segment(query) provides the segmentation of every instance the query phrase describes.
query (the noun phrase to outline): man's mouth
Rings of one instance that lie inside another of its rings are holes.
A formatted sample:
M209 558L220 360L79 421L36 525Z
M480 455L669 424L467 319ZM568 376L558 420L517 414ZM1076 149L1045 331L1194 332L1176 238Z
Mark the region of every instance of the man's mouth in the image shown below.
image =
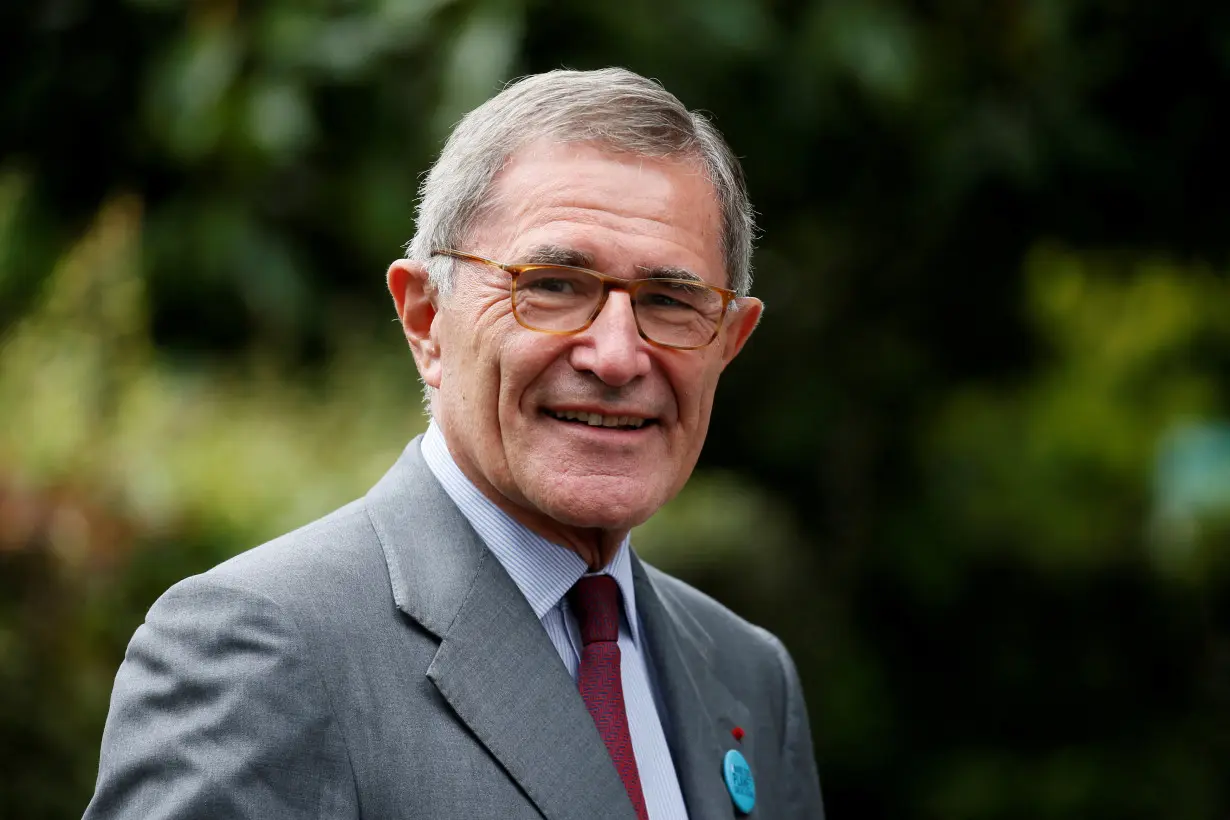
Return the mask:
M597 427L636 430L656 423L656 419L633 415L602 414L593 412L570 410L557 411L549 409L544 409L545 414L557 420Z

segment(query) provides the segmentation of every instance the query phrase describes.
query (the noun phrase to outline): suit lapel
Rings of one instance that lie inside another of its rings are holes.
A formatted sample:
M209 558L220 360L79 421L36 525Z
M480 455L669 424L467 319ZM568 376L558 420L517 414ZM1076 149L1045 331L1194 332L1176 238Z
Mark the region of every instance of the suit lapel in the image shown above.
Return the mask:
M748 709L714 675L709 658L709 638L687 612L657 583L639 560L633 555L633 572L638 610L645 628L646 641L661 697L671 750L689 814L693 818L734 818L734 808L722 778L722 762L726 751L737 747L755 766L751 736L737 743L731 734L735 726L750 726Z
M634 820L634 812L602 740L572 680L528 602L495 557L484 546L423 461L418 440L412 441L397 464L368 495L369 515L385 552L396 606L442 640L427 674L458 716L549 820L589 820L594 817Z

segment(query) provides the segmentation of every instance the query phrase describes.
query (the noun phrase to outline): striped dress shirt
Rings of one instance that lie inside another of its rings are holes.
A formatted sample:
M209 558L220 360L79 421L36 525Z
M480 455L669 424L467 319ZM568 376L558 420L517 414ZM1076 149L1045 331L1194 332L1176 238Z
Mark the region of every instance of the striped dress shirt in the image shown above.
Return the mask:
M454 462L439 427L431 423L420 445L425 461L457 507L518 586L542 624L569 673L576 681L582 644L578 626L566 599L566 593L589 569L578 553L550 542L512 519L474 486ZM612 576L618 584L623 604L618 642L621 658L621 675L630 734L648 810L651 820L687 820L686 810L661 719L656 689L643 647L643 627L637 615L630 554L630 538L626 536L613 559L600 573Z

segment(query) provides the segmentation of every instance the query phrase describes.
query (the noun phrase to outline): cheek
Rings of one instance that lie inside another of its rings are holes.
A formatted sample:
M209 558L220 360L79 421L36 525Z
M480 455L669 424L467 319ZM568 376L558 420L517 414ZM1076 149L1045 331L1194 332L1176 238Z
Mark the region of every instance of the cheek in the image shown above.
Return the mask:
M688 427L705 426L709 416L721 368L706 360L702 362L692 362L684 361L667 370L668 378L672 384L679 404L681 420Z
M508 337L499 357L499 368L501 414L517 415L535 410L538 395L546 391L538 389L552 381L553 375L558 376L556 369L566 360L567 343L561 343L556 337L524 331Z
M497 421L496 403L500 386L500 369L497 349L483 334L474 332L472 319L469 328L452 326L441 337L442 348L443 388L447 403L453 407L459 423L463 424L475 434L490 437L493 432L492 427Z

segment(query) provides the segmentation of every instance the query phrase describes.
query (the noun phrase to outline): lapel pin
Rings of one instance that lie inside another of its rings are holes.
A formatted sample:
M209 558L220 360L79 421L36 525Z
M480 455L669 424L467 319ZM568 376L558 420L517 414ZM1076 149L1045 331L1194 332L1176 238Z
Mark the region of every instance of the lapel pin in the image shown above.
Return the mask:
M751 812L755 804L755 785L750 766L745 757L738 751L733 749L726 752L723 762L723 776L727 789L736 808L740 813L745 815Z

